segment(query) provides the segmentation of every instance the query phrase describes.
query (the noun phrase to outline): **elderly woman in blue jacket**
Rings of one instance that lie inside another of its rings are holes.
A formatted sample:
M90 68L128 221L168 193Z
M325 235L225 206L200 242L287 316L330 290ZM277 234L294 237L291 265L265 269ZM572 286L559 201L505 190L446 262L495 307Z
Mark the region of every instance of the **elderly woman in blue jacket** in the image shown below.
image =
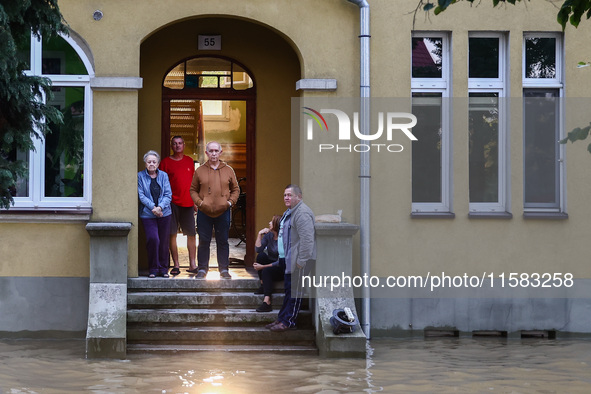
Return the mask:
M143 157L147 169L138 172L138 191L140 203L139 215L145 230L149 269L149 277L153 278L157 276L168 277L169 253L169 240L171 213L171 204L172 193L168 176L165 172L158 170L160 158L157 152L150 150Z

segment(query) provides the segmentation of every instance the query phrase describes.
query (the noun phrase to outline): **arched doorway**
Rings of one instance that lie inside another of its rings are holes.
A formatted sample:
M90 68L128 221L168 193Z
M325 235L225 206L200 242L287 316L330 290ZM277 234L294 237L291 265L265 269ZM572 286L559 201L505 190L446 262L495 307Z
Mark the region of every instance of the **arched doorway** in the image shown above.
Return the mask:
M237 238L246 243L245 263L251 266L254 259L253 237L254 233L255 187L254 155L255 139L255 123L256 87L251 73L242 65L231 59L215 56L197 56L184 59L173 66L166 74L162 83L162 122L161 149L163 157L170 153L170 139L174 136L182 136L185 141L185 154L191 156L197 165L206 162L205 147L209 141L218 141L223 146L223 159L234 169L241 188L241 194L237 204L233 207L231 232L229 236Z
M247 239L251 239L252 244L247 245L247 265L254 256L254 243L257 231L265 227L273 215L282 213L285 209L282 196L284 186L292 181L291 165L293 149L291 134L291 98L297 95L296 83L301 77L302 73L299 53L289 38L269 27L256 21L221 15L217 16L197 16L173 22L154 31L142 41L140 55L140 74L143 85L138 94L138 138L137 143L138 171L144 168L143 154L152 148L168 155L168 140L163 151L162 119L167 119L162 105L165 76L183 61L199 58L222 59L242 68L253 80L253 88L244 90L213 88L198 88L199 96L191 98L192 92L180 88L176 99L182 100L185 93L185 99L212 100L243 100L248 112L244 117L253 133L248 132L247 153ZM196 45L199 34L220 34L223 42L220 50L199 50ZM139 270L146 265L145 240L139 225L137 248ZM219 93L228 94L227 98L220 98ZM225 146L222 160L229 151ZM256 89L256 109L254 94ZM263 38L265 45L260 45Z

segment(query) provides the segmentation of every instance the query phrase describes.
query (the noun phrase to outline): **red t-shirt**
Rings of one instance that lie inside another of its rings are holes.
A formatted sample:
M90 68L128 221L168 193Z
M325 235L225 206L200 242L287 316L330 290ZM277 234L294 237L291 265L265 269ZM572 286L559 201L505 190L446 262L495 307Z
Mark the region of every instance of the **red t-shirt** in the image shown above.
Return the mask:
M175 160L169 157L164 158L158 168L168 174L172 192L172 202L178 206L185 207L190 207L194 205L194 203L190 195L190 188L194 172L194 163L192 158L186 155L180 160Z

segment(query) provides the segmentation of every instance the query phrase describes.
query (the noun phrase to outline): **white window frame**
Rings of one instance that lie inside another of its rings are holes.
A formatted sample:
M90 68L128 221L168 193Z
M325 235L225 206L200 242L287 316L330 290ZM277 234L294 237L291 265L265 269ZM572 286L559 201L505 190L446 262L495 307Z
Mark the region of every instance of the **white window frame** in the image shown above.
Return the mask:
M469 38L499 38L499 63L498 67L499 73L498 78L468 78L468 95L471 93L498 93L498 105L499 114L498 121L498 202L469 202L469 213L480 213L501 214L510 212L510 189L509 185L510 173L508 135L509 124L508 113L508 99L509 95L508 80L507 76L509 75L508 69L509 65L508 46L508 34L504 32L469 32Z
M558 97L559 101L558 109L559 113L557 118L558 126L557 135L558 169L558 196L559 200L557 205L547 205L536 203L535 206L526 207L527 203L525 200L525 156L524 154L523 191L523 196L524 212L549 213L566 213L566 146L558 142L565 137L564 79L564 56L563 35L558 32L526 32L523 34L522 49L522 94L525 89L531 90L537 88L546 89L553 88L558 89L559 93ZM526 38L556 38L555 56L556 62L556 78L525 78L526 65Z
M412 78L412 66L411 69L411 102L413 93L441 93L442 104L441 111L441 172L440 176L441 182L441 202L412 202L411 210L413 214L432 213L451 213L453 208L452 205L452 158L451 145L452 137L451 116L450 116L452 108L450 102L452 96L451 87L451 41L449 32L433 31L424 31L420 32L413 32L411 38L440 38L442 41L442 78Z
M30 70L24 71L28 75L36 75L48 77L56 87L84 87L84 160L83 197L44 197L45 182L45 143L44 139L33 138L35 150L29 152L29 166L28 188L29 192L27 197L14 197L14 205L9 209L27 211L34 210L45 211L49 210L66 211L87 210L91 209L92 193L92 99L93 95L90 86L90 80L94 75L93 67L82 48L71 37L62 35L60 36L75 50L86 68L88 75L42 75L42 42L35 37L31 36L31 47Z

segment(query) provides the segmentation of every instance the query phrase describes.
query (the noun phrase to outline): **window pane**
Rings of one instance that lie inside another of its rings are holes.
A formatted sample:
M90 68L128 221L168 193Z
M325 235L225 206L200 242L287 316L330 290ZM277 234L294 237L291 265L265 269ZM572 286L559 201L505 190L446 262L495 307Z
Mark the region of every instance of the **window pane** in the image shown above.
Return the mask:
M526 48L525 61L525 78L556 78L556 38L534 38L526 38L525 43Z
M498 202L498 167L499 163L498 154L498 120L499 110L497 93L469 93L469 188L470 202Z
M218 72L221 74L230 75L231 69L231 62L227 60L223 59L207 57L201 57L188 60L187 63L186 70L188 74L211 74L213 71Z
M42 43L42 73L44 74L89 75L84 64L74 49L62 38L58 36L59 37L54 37L48 41Z
M29 197L29 192L28 177L18 177L15 186L10 188L10 192L13 197ZM29 168L29 152L17 151L16 149L12 149L6 156L4 156L9 163L12 164L16 161L21 161L25 163L27 168Z
M58 94L48 104L53 105L62 111L64 123L60 125L53 123L48 124L52 132L45 137L45 172L44 176L45 184L45 197L83 197L84 132L84 87L54 87Z
M412 130L413 134L419 139L412 144L412 202L442 202L441 186L442 160L442 122L441 118L442 110L442 93L412 93L412 112L417 118L417 124Z
M412 78L442 78L442 39L440 38L412 37Z
M499 39L496 38L471 37L473 38L469 38L469 78L499 78Z
M183 89L184 87L185 68L185 64L186 63L182 62L172 69L166 76L164 82L164 87L172 89Z
M236 64L233 64L233 88L236 90L244 90L253 87L253 81L245 70Z
M559 102L557 89L524 89L524 115L525 119L524 132L524 187L525 207L536 207L544 206L549 207L557 207L559 203L558 192L558 148L557 144L558 138L558 108Z

